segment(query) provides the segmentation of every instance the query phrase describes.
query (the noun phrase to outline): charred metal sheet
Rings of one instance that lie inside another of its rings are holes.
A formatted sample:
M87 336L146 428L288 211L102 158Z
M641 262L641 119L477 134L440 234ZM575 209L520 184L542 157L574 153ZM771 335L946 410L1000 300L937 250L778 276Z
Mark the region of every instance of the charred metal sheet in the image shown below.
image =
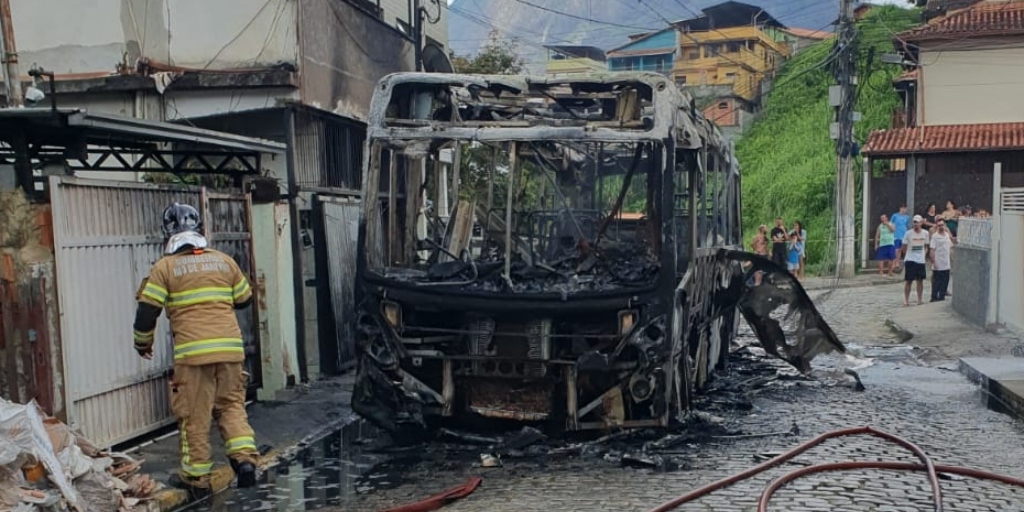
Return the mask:
M802 372L810 372L810 363L816 356L832 352L845 353L846 348L818 311L798 280L787 270L768 259L751 253L725 250L720 253L722 258L732 261L745 262L751 264L744 278L733 280L730 293L740 297L736 305L754 331L766 351L772 355L786 361ZM761 283L755 286L750 278L756 272L763 272Z

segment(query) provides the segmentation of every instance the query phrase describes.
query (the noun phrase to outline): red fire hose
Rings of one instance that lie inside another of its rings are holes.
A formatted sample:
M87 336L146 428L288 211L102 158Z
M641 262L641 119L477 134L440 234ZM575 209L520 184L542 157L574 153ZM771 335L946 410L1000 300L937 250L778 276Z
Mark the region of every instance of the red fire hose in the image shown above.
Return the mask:
M388 509L380 512L427 512L439 509L451 502L467 496L473 492L480 484L482 480L480 477L473 477L464 484L452 488L438 494L417 502Z
M774 458L747 470L692 491L654 508L651 512L665 512L728 486L756 475L785 462L829 439L854 435L866 434L876 436L906 448L917 456L923 463L917 464L894 462L870 462L856 461L821 464L802 468L785 474L769 484L762 493L758 506L758 512L767 512L769 502L774 492L786 484L803 476L819 472L861 469L879 469L927 471L932 490L935 512L942 512L942 495L937 473L942 472L1001 482L1006 484L1024 487L1024 480L982 471L952 466L935 466L929 457L916 445L897 436L868 427L858 427L824 433Z

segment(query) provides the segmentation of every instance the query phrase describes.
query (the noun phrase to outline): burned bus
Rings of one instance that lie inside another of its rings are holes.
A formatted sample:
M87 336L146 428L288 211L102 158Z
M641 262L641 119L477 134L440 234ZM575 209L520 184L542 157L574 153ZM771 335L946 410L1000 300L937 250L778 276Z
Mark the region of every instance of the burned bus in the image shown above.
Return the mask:
M729 142L694 107L693 101L664 76L653 74L611 74L567 78L401 73L380 80L371 104L366 151L357 267L358 367L353 398L353 410L402 440L419 439L447 418L491 418L541 423L558 431L667 426L690 410L694 395L724 359L738 326L738 314L768 316L771 310L741 301L750 292L740 260L777 272L768 262L740 254L740 173ZM765 304L798 303L805 294L793 295L791 285L779 284ZM795 349L783 342L769 352L798 359L823 350L817 345ZM770 318L754 330L771 338L782 333ZM804 315L813 331L816 315Z

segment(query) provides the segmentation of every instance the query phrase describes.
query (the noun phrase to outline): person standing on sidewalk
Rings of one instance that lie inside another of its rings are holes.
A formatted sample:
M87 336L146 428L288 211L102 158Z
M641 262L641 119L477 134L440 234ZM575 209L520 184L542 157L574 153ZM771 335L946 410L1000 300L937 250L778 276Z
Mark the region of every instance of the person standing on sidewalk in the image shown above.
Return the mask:
M901 250L903 239L908 229L910 218L907 213L907 208L906 204L902 204L897 212L890 216L894 229L894 249L898 255ZM900 268L898 258L894 258L894 265L893 272L897 272Z
M153 265L137 294L138 307L134 324L135 349L144 359L152 359L155 326L162 311L166 310L173 337L173 373L171 377L170 399L172 412L178 420L181 461L179 474L172 477L172 484L190 491L194 498L204 497L211 492L210 476L213 466L208 439L211 419L215 418L232 467L237 475L239 488L255 486L258 451L245 409L244 345L234 310L250 306L253 295L248 281L234 260L226 254L208 248L208 242L201 234L200 213L192 206L175 203L163 212L163 231L166 238L165 255Z
M879 275L885 275L892 277L897 258L896 255L894 229L893 223L889 221L888 217L883 214L880 218L880 223L876 229L875 244L876 258L878 261L878 271ZM886 263L888 266L888 273L885 272Z
M944 301L947 294L950 275L952 238L944 220L940 218L936 221L937 226L936 231L931 237L930 244L930 259L933 267L931 290L931 302Z
M787 268L787 242L788 238L782 218L775 218L775 224L770 233L772 244L771 260L782 268Z
M912 220L912 229L906 233L903 240L902 249L904 256L904 275L905 279L904 296L904 305L909 307L909 299L912 283L916 282L918 304L923 304L923 282L926 278L926 264L930 239L928 231L921 228L924 220L920 215L915 215Z

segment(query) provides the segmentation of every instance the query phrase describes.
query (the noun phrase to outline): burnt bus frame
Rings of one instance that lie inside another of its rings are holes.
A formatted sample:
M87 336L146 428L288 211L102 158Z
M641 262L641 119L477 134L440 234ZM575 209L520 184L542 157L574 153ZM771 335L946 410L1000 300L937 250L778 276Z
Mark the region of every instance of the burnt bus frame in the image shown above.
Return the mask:
M568 302L558 294L532 294L523 297L438 289L426 290L414 284L389 280L369 269L365 246L367 235L366 216L371 205L366 193L358 227L356 303L367 313L376 314L382 296L400 303L433 304L440 309L470 308L479 312L507 312L512 309L522 313L547 312L555 305L560 312L578 312L599 309L626 309L639 302L647 305L637 324L664 316L666 331L671 331L681 277L700 254L698 237L697 200L688 200L689 237L686 254L677 254L678 246L675 236L675 190L677 154L685 155L687 193L694 197L700 174L707 172L707 145L720 135L711 123L697 124L692 110L682 116L681 111L691 106L679 101L677 95L686 98L661 75L646 73L614 78L526 79L533 83L593 82L643 83L651 88L655 114L654 126L646 131L636 131L569 128L471 128L445 123L413 128L386 126L384 115L395 87L405 84L478 84L484 86L490 82L505 82L522 87L522 77L405 73L397 73L383 78L372 102L364 162L363 187L381 187L370 177L371 160L375 154L390 149L388 142L435 139L470 141L526 141L538 139L607 142L655 143L654 163L661 172L661 180L652 180L654 197L660 198L658 212L661 268L655 286L637 290L574 294ZM677 364L666 367L664 411L657 418L617 422L615 426L625 428L668 426L674 413L690 408L689 364ZM547 360L548 365L564 371L566 431L607 428L605 422L580 422L575 361ZM444 369L443 388L439 394L446 400L441 415L452 416L452 404L448 399L453 392L452 361L490 359L485 356L443 355L432 359L441 359ZM685 383L685 390L671 387L679 372ZM378 159L378 181L384 164ZM724 145L719 138L718 152L722 154ZM687 363L684 353L681 363Z

